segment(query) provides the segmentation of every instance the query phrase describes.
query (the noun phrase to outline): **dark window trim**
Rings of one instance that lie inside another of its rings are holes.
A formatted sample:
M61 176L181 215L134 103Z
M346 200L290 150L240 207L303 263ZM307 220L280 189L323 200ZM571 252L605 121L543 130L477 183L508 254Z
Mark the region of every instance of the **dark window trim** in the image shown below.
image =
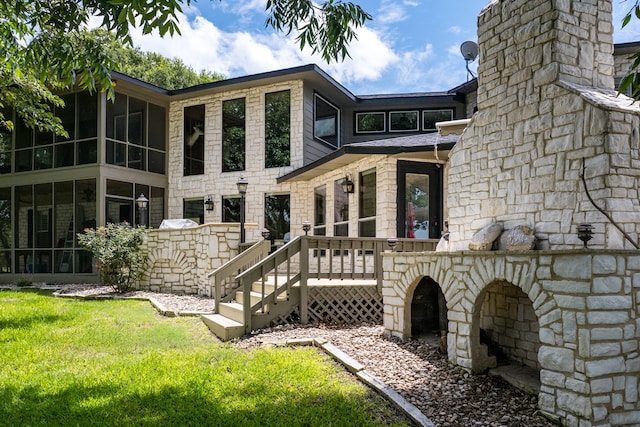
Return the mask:
M421 108L406 110L374 110L354 111L353 120L353 135L386 135L391 134L396 135L400 133L407 133L411 134L420 133L432 133L438 131L435 129L427 129L423 128L423 117L425 112L436 111L451 111L452 115L452 120L456 120L456 106L446 106L448 107L432 108ZM390 130L390 117L391 113L404 112L411 112L413 111L417 111L419 116L418 119L418 130L395 130L397 131ZM385 115L385 131L358 131L357 126L358 126L357 117L362 114L377 114L384 113Z
M313 118L312 116L313 124L313 136L314 140L318 141L330 147L335 148L339 148L341 145L341 132L342 128L341 124L342 120L341 119L342 113L341 109L332 102L322 95L317 92L314 92L313 101ZM325 102L337 110L337 115L336 134L337 144L333 144L330 142L325 140L320 137L316 136L315 124L316 120L316 98L321 98Z

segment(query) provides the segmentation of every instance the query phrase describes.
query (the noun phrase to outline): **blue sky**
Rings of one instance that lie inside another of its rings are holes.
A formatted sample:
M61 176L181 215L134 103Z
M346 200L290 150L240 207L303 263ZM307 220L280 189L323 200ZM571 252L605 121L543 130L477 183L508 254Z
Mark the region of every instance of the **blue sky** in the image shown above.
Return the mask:
M355 94L403 93L447 90L467 81L467 72L459 47L465 40L477 41L477 15L490 0L354 0L375 18L358 32L360 38L349 47L352 58L340 63L326 64L318 55L312 56L309 51L300 51L292 36L288 37L265 27L265 0L197 0L180 18L181 35L162 39L153 35L144 36L134 32L134 44L145 50L157 52L170 57L177 57L196 70L204 69L221 73L228 77L234 77L274 70L310 63L315 63ZM630 5L628 0L613 0L616 43L640 40L640 21L635 20L625 31L620 31L620 21ZM474 72L478 61L470 64Z

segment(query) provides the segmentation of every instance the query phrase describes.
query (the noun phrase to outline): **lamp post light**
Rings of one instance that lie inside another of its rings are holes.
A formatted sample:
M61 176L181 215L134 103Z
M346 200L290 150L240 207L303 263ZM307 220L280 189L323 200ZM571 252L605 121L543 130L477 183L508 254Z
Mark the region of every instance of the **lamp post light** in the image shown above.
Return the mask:
M387 239L387 242L392 252L393 252L398 243L398 239L394 237L392 237Z
M139 220L138 225L144 227L146 227L146 214L149 200L147 199L143 193L141 193L139 197L136 200L137 205L139 209Z
M245 243L245 197L248 185L248 181L242 176L237 183L238 192L240 193L240 244Z
M303 224L302 228L305 233L305 236L307 236L309 231L310 231L311 227L311 225L309 221L304 221Z

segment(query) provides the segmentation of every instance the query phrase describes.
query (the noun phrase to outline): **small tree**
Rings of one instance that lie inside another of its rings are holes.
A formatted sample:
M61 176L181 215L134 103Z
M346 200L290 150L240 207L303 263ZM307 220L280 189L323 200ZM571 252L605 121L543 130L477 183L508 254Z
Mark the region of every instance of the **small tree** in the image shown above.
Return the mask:
M93 254L96 260L97 267L101 274L101 279L104 284L111 286L117 293L125 293L132 289L134 283L144 276L147 259L147 252L141 249L146 229L142 227L133 228L126 223L118 224L110 223L106 226L102 226L95 229L85 229L85 233L78 233L78 243L87 250Z

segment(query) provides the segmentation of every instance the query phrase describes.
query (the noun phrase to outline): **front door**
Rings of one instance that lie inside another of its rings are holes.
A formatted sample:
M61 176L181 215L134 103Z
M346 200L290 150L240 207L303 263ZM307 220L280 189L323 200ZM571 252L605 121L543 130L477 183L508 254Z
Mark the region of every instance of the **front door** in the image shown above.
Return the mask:
M398 161L397 174L398 189L397 210L397 237L423 239L440 239L442 228L442 166L430 163Z

